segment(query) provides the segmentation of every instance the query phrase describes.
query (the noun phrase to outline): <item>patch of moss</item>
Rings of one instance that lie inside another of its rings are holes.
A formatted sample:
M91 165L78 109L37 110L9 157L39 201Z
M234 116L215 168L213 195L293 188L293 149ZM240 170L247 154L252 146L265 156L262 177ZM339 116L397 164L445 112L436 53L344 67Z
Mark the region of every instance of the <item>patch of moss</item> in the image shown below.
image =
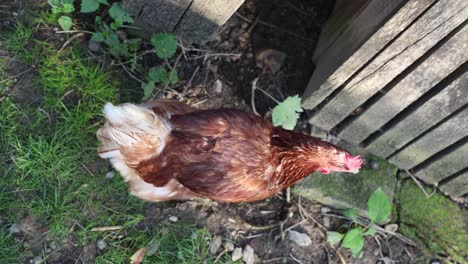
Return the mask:
M450 260L463 263L468 255L468 241L467 226L464 220L468 218L468 213L460 208L455 204L442 195L437 193L428 198L424 194L411 180L407 180L403 183L399 198L400 202L400 231L405 235L419 242L428 251L433 254L439 254L448 255ZM431 192L430 188L427 188L427 192Z
M360 215L367 216L367 203L368 199L373 192L380 187L387 195L392 202L396 181L396 174L397 168L383 160L376 160L379 164L379 170L374 170L367 168L362 168L358 174L342 173L335 173L327 175L316 173L306 178L294 188L293 192L302 196L339 209L356 208Z

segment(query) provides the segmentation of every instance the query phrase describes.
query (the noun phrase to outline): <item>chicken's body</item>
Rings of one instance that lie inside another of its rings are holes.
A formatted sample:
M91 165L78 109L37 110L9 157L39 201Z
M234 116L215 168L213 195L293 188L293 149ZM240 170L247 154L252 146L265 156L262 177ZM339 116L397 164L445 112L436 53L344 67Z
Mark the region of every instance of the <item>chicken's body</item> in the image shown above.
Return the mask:
M251 113L233 109L197 110L181 103L171 101L159 100L137 106L128 104L120 106L106 105L104 113L109 121L98 132L98 137L102 143L98 150L101 157L110 159L113 165L129 183L131 193L143 199L153 201L161 201L177 199L206 198L228 202L254 201L266 198L290 186L318 169L327 173L325 158L330 158L343 152L344 164L348 158L344 150L309 136L273 127L270 122ZM347 168L348 171L356 172L356 168ZM354 160L356 167L360 160Z

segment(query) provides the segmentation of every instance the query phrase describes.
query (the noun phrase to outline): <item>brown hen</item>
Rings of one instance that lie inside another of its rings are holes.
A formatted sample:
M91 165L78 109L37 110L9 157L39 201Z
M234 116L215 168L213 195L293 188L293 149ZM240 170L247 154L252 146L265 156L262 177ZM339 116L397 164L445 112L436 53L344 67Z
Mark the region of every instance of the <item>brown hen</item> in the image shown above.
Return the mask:
M198 110L182 103L168 100L156 100L141 105L125 104L118 106L107 103L103 111L107 121L97 132L97 136L101 143L97 151L102 158L107 158L129 184L131 193L143 199L155 202L180 199L205 198L227 202L237 202L254 201L267 198L297 182L316 171L327 173L335 171L358 173L362 162L358 155L354 157L341 148L307 135L275 127L268 121L251 113L234 109Z

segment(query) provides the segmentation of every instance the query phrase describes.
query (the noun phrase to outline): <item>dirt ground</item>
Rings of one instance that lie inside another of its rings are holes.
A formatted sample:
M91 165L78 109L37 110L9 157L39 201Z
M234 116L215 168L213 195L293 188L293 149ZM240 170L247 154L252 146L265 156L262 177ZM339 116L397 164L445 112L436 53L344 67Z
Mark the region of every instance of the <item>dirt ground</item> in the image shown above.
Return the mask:
M314 1L300 0L248 0L211 41L194 47L184 47L180 61L180 82L173 88L176 93L168 92L166 97L185 101L203 108L233 107L251 111L253 103L259 115L269 118L271 109L277 104L265 94L257 90L254 102L251 101L252 82L258 77L257 86L279 101L291 95L302 94L314 68L311 58L320 33L320 29L332 9L331 1L323 0ZM345 231L351 223L323 214L330 209L310 201L294 197L288 202L284 193L274 197L260 202L236 204L214 203L202 203L190 201L159 203L145 203L144 208L144 220L137 225L152 231L162 223L175 220L190 223L207 228L214 237L220 236L242 248L248 245L253 248L256 261L261 263L417 263L413 256L419 255L419 250L392 237L367 238L363 256L359 259L352 258L346 249L337 250L326 243L326 229ZM74 246L73 239L59 246L56 256L47 263L71 263L70 258L97 251L92 248ZM38 245L37 251L51 244L39 235L46 227L25 216L20 224L29 229L29 234L22 239L28 243ZM36 102L40 96L33 90L20 91L30 86L32 77L30 73L20 75L16 97L20 101ZM307 246L299 246L287 238L289 229L308 234L312 242ZM140 90L140 84L120 71L128 84L128 89ZM9 68L14 75L26 71L28 66L17 64ZM97 159L96 163L88 166L93 170L107 169L108 165ZM87 48L89 39L84 36L74 40ZM215 254L231 254L222 244ZM297 128L307 132L306 121L302 121ZM151 67L153 58L144 56L145 63Z

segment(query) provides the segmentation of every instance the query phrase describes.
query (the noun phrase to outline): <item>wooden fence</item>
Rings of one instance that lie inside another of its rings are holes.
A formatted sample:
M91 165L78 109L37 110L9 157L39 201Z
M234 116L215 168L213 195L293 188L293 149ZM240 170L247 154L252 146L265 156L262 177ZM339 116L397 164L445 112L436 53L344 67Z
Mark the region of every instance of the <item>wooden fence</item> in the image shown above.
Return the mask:
M383 158L403 169L408 170L427 183L439 186L442 191L454 197L468 195L468 0L360 0L354 1L338 0L331 17L323 29L314 57L316 68L303 97L303 107L312 111L310 123L334 134L348 142L362 146L366 150Z

